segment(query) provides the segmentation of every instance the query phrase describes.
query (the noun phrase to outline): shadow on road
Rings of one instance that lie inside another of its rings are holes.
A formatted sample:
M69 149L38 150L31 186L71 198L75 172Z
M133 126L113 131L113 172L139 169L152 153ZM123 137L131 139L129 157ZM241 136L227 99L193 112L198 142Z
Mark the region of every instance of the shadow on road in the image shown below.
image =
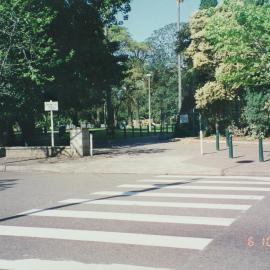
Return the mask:
M0 191L4 191L4 190L12 188L13 186L17 184L18 179L1 179L0 182Z
M121 195L109 196L100 198L85 200L81 202L72 203L64 204L39 210L33 210L32 212L28 212L24 214L21 214L0 219L0 222L3 222L13 220L24 217L30 216L34 214L40 213L45 211L62 209L65 208L72 206L81 205L90 202L119 198L130 197L137 195L137 194L152 191L160 190L163 188L170 186L175 186L187 184L200 179L202 178L194 178L192 179L187 180L184 182L178 182L167 184L153 184L153 187L145 189L137 190L133 190L125 192L124 191Z

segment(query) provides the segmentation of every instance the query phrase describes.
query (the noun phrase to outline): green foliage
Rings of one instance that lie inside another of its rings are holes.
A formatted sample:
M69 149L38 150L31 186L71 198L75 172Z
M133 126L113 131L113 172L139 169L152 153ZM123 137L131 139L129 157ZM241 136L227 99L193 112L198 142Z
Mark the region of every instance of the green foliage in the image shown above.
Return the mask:
M122 68L120 63L124 60L121 55L113 55L117 48L117 44L106 41L103 31L104 25L100 19L100 15L95 7L83 1L74 1L67 6L61 5L57 2L52 2L51 7L57 12L57 16L54 21L51 28L51 34L58 50L62 58L67 60L59 64L53 71L55 75L55 81L47 85L46 90L46 99L56 99L60 101L60 107L68 114L74 118L74 124L78 124L76 115L78 111L86 110L93 104L101 104L105 96L105 90L120 82L122 74Z
M270 5L259 5L249 4L243 5L235 1L226 1L223 7L212 18L207 28L207 36L211 43L214 45L217 57L223 60L217 71L216 76L219 81L236 89L248 87L264 87L270 85L270 56L269 52L270 48L270 34L269 30L270 24Z
M12 130L12 125L15 120L19 122L23 130L25 138L29 137L29 132L34 129L33 120L34 115L39 109L43 85L47 82L51 82L55 76L48 71L55 66L57 58L57 52L52 39L48 34L49 27L55 17L55 13L41 2L34 0L0 0L0 7L0 68L0 130Z
M5 121L1 121L0 130L7 130L17 121L23 130L27 131L25 139L30 141L35 125L35 119L40 118L40 114L43 110L43 101L50 99L59 100L61 113L67 116L72 116L74 122L78 122L79 113L86 111L95 105L102 105L104 98L110 98L109 93L114 86L119 85L123 75L125 57L116 53L119 45L115 42L111 42L105 37L104 32L105 25L112 25L118 23L118 14L122 13L124 17L130 9L129 0L110 0L102 1L96 0L92 1L78 0L59 1L49 0L44 1L30 0L0 0L0 101L0 115Z
M224 110L221 107L222 103L225 101L232 101L235 97L234 92L230 93L226 90L222 84L215 82L208 82L201 88L197 90L195 96L198 110L199 109L209 109L210 106L220 107L220 110Z
M217 6L218 2L217 0L201 0L200 7L200 9L209 9L209 8Z
M196 107L204 112L204 115L208 118L209 122L213 125L223 120L227 120L231 116L232 108L233 103L236 97L234 91L228 91L228 89L225 89L223 85L217 82L207 82L203 87L198 89L195 95L196 103Z
M191 42L191 34L190 30L189 25L188 23L183 23L178 34L178 40L176 45L177 49L176 47L177 52L182 53L188 48Z
M217 9L205 27L207 40L212 45L215 56L218 60L215 75L216 79L228 89L235 91L242 101L241 103L243 108L245 120L250 129L255 133L262 132L266 132L269 128L267 121L268 115L264 109L270 90L270 53L270 34L269 30L270 24L270 5L265 2L251 1L243 1L226 0L224 5Z
M152 109L154 118L156 122L164 122L169 119L173 117L177 114L177 97L178 93L177 84L177 57L175 49L176 39L177 41L176 30L176 24L169 24L164 27L157 30L153 33L151 37L147 39L147 41L151 49L151 53L147 60L147 68L149 72L153 75L152 88Z
M267 109L265 105L266 105L270 98L270 92L268 91L259 91L261 92L253 91L249 90L245 98L246 104L244 111L244 115L250 128L258 135L261 133L265 134L270 132L269 131L270 127L269 122L269 110L267 113Z
M125 63L125 67L124 78L121 83L121 86L113 89L113 103L115 108L118 115L122 115L122 119L124 114L128 117L128 122L131 126L132 120L136 117L138 121L141 113L141 107L144 106L146 93L145 88L143 82L145 75L145 63L147 56L149 52L149 45L144 42L138 42L132 39L126 28L119 26L114 26L109 29L109 37L111 41L115 41L119 43L119 49L117 52L119 55L123 54L127 56L127 60ZM126 114L123 112L127 112Z

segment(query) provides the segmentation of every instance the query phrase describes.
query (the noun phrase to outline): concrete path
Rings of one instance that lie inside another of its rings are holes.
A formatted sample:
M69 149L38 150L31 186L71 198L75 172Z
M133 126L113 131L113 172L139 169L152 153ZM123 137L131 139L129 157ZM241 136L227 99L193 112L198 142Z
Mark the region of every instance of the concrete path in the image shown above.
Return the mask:
M0 170L5 171L38 171L64 173L119 173L142 174L179 174L208 175L233 175L270 176L270 145L265 143L265 162L258 162L258 147L256 142L234 142L234 159L229 159L228 152L225 142L221 142L221 150L217 152L215 149L215 141L206 141L204 144L204 155L200 156L200 147L198 139L181 139L175 141L154 143L134 146L130 145L98 150L93 158L88 157L80 159L17 160L6 160L2 159Z

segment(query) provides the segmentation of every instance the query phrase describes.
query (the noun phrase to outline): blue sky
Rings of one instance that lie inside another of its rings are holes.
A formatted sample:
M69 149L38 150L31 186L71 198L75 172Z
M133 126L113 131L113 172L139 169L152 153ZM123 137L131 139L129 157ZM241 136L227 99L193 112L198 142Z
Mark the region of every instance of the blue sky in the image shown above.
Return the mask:
M177 11L176 0L132 0L131 6L132 10L129 14L129 19L124 24L132 35L133 38L139 41L143 41L144 40L151 35L153 31L158 29L170 23L176 22L177 18ZM199 6L200 0L185 0L181 5L181 21L187 21L193 12L197 10Z

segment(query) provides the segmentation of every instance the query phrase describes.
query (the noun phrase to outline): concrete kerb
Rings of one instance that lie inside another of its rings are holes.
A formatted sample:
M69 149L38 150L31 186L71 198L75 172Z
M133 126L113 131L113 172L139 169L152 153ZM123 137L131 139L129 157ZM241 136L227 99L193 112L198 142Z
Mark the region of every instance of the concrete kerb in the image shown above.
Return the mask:
M200 176L236 176L249 177L247 176L254 177L262 177L269 178L270 172L268 171L242 171L240 170L236 172L230 172L230 170L225 170L221 169L219 170L199 171L193 172L195 171L189 172L181 171L172 173L168 172L155 172L154 175L180 175L187 176L191 175ZM10 166L0 165L0 172L33 172L56 173L66 173L73 174L82 173L86 173L86 171L81 171L80 169L76 170L67 170L63 168L52 167L44 166ZM102 172L104 174L121 174L121 172ZM124 174L142 174L139 172L130 172ZM149 173L143 172L152 176L153 172L147 172ZM93 172L93 174L100 174L101 172Z

